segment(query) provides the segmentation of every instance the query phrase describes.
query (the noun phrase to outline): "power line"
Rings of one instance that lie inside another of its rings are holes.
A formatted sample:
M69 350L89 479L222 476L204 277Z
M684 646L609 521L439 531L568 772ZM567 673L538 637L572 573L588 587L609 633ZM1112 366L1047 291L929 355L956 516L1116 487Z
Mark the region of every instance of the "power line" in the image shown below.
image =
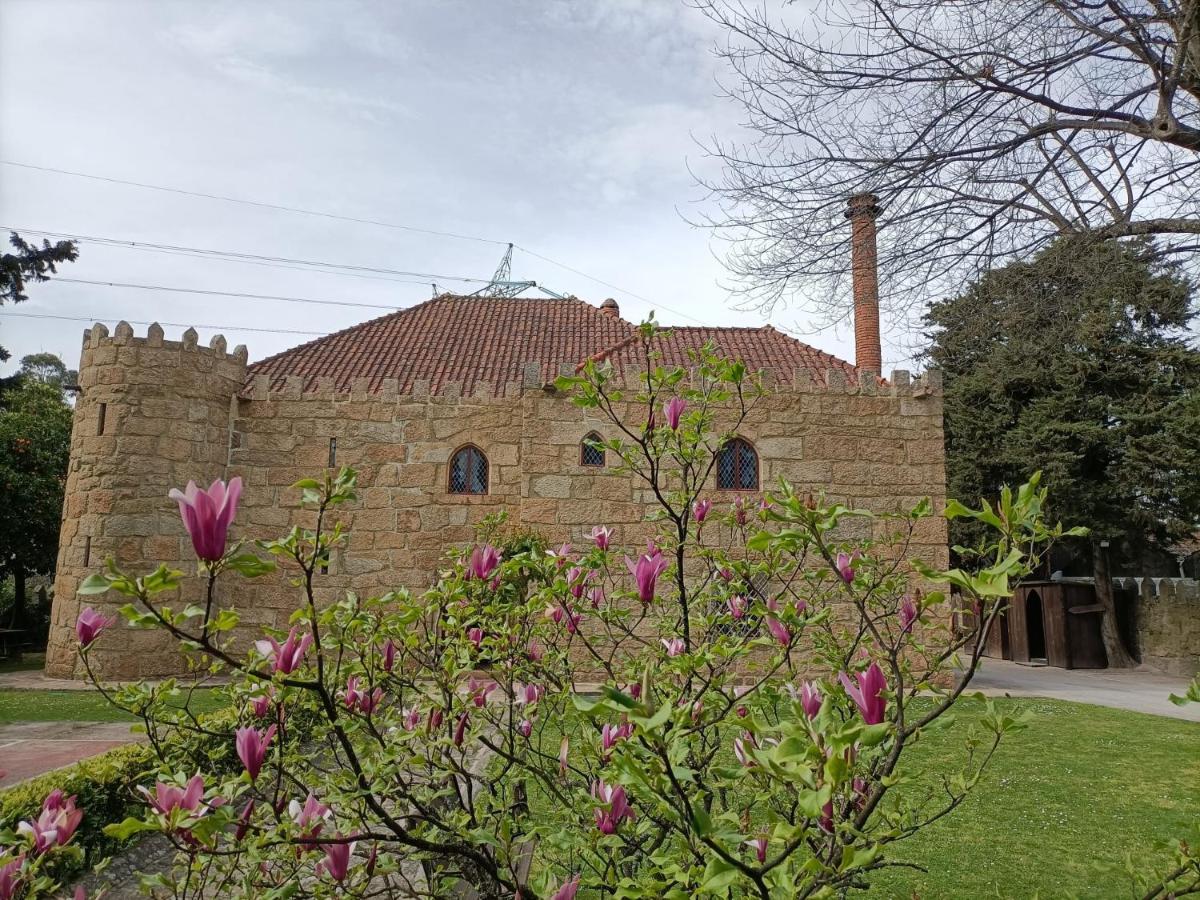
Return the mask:
M215 329L221 331L249 332L317 336L326 336L327 332L226 325L162 322L153 323L148 321L123 320L115 316L90 316L86 317L14 312L0 312L0 317L44 319L95 323L102 320L125 321L132 325L146 326L157 324L172 327Z
M396 229L439 236L505 246L508 242L449 232L426 229L378 220L366 219L290 206L145 183L74 171L7 160L0 160L0 164L116 184L247 205L257 207ZM523 246L514 244L516 248L534 257L623 294L703 325L707 323L688 314L565 264ZM442 280L465 280L446 278Z
M291 206L153 184L7 160L0 160L0 164L33 170L181 195L294 213L342 221L364 224L448 238L505 246L509 242L452 232L429 229L385 221L361 218Z
M351 307L397 311L402 308L395 305L329 300L237 292L120 282L84 279L62 276L54 276L53 281L119 288L126 288L236 298L241 298L347 307Z
M216 259L255 260L277 263L285 263L318 268L415 277L434 280L487 284L489 279L402 270L281 257L232 251L207 249L115 238L82 235L0 224L0 229L108 246L118 246L139 249L149 248L155 250L190 253Z

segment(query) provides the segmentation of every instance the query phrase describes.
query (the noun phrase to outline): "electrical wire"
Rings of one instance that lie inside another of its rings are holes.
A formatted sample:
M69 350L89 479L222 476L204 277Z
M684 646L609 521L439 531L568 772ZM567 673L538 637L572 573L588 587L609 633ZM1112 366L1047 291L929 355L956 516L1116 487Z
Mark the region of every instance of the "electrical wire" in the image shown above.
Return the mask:
M27 169L181 195L294 213L342 221L364 224L448 238L505 246L508 242L453 232L429 229L379 220L368 219L272 203L121 179L87 173L8 160L0 160L0 164Z
M123 319L113 316L89 316L85 317L48 314L9 312L0 312L0 318L30 318L94 323L101 320L124 321L131 325L148 326L152 324L173 327L214 329L220 331L250 332L312 336L324 336L331 333L326 332L227 325L177 323L173 322L154 322Z
M139 249L144 248L189 253L219 259L226 258L238 260L246 259L295 264L310 267L417 277L431 279L488 284L490 279L390 269L247 253L236 251L215 250L124 239L82 235L0 224L0 230L6 230L107 246L119 246Z
M84 279L55 275L51 281L120 288L124 288L236 298L256 299L274 301L397 311L403 307L395 305L329 300L237 292L120 282Z

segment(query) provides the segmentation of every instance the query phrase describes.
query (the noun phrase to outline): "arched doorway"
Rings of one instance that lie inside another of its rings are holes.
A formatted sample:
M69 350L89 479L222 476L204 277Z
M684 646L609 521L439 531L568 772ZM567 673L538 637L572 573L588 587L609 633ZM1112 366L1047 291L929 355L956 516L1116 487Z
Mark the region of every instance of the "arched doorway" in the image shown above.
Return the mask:
M1047 657L1042 599L1037 591L1031 591L1027 594L1025 609L1028 655L1031 661L1037 660L1045 662Z

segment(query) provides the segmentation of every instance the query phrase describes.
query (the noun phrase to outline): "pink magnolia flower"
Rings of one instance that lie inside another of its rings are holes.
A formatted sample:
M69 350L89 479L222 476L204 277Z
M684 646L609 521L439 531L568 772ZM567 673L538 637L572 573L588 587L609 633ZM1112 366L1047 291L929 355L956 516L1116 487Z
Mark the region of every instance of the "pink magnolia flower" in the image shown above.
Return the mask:
M177 502L184 525L191 538L194 550L200 559L211 563L220 559L224 555L229 526L233 520L242 488L241 477L235 477L227 484L221 480L215 480L206 491L198 488L194 481L189 481L184 492L173 488L167 496Z
M564 735L560 743L559 756L560 775L565 776L568 770L569 752L569 738Z
M848 584L853 582L855 575L854 565L861 556L860 552L856 550L851 554L847 554L843 552L838 553L835 561L837 571L842 580Z
M664 405L664 412L668 425L673 431L677 431L679 426L682 415L686 409L687 405L686 401L682 397L674 396Z
M89 606L80 613L76 623L76 634L81 647L86 648L106 629L116 623L114 618L106 617L99 613L93 608Z
M552 605L547 607L544 613L545 617L557 624L562 622L564 615L564 608L558 605Z
M535 638L531 638L528 643L526 653L526 657L533 662L538 662L544 657L544 650L542 646Z
M660 639L667 653L668 657L677 657L685 651L685 644L682 638L677 637L669 639Z
M557 548L545 551L548 556L554 559L557 567L562 568L568 562L572 547L570 543L564 543Z
M658 577L670 566L668 560L656 549L653 554L641 555L636 562L625 556L627 568L636 581L639 599L646 605L654 601Z
M487 704L489 694L497 688L497 682L489 680L480 680L472 676L468 681L467 688L471 701L476 708L482 708Z
M585 577L589 576L591 573L579 566L574 566L568 570L567 577L568 588L569 592L574 598L578 599L583 595Z
M264 733L255 728L247 726L236 730L236 748L238 756L253 781L257 779L270 744L276 732L276 725L271 725Z
M24 854L19 854L2 866L0 866L0 900L13 900L17 895L18 890L22 887L23 879L20 873L26 858Z
M735 521L738 526L745 526L747 523L747 512L744 498L739 496L734 502L733 507L734 517Z
M242 812L238 815L237 825L235 829L235 839L239 841L243 839L248 832L254 810L256 806L256 802L252 797L244 806Z
M642 693L642 687L641 683L634 683L627 686L626 693L635 700L640 700Z
M527 719L523 719L518 724L516 730L523 737L528 738L532 732L533 724L531 720Z
M730 583L735 578L734 574L729 568L722 568L717 571L717 575L723 582Z
M483 630L478 627L473 627L467 630L467 639L473 644L476 651L480 649L484 634Z
M395 644L390 638L385 644L383 650L382 665L385 672L390 673L394 670L395 658L397 649Z
M300 666L307 651L313 640L312 632L305 632L303 636L297 639L298 625L292 627L286 639L282 645L273 637L269 637L265 640L256 641L256 647L259 653L268 658L274 660L274 669L277 673L290 674Z
M63 845L69 841L78 827L83 817L83 811L76 807L76 796L64 798L62 791L55 789L45 798L41 813L33 822L21 821L17 827L17 833L32 836L34 840L34 852L39 855L54 847Z
M408 731L415 731L419 725L421 720L421 715L419 707L414 706L404 711L403 718L403 727Z
M602 779L593 784L592 795L601 805L593 811L598 830L606 835L615 833L623 820L633 818L633 813L629 806L624 788L620 786L609 786Z
M334 880L340 883L346 879L348 872L350 860L354 850L355 842L338 842L323 844L325 859L317 865L323 864L325 869Z
M609 755L613 747L620 741L632 736L634 727L632 723L626 721L618 725L607 723L602 727L602 750L605 757Z
M736 715L740 718L745 718L749 713L748 708L744 705L739 705L735 711Z
M791 638L791 634L787 626L777 619L773 617L767 617L766 622L767 628L770 633L781 646L786 647L790 644Z
M268 685L264 693L252 698L250 702L253 714L258 718L264 718L268 716L272 710L275 694L274 688Z
M752 757L750 751L758 746L752 734L746 732L741 736L734 739L733 744L734 755L741 764L748 768L757 765Z
M593 527L590 536L598 548L603 551L608 551L613 530L606 526L600 526L598 525Z
M289 814L296 825L301 838L310 839L301 841L301 846L310 850L317 846L310 841L318 836L326 823L332 821L332 813L329 807L318 801L314 794L310 792L307 796L303 805L292 799L288 805Z
M456 747L461 747L465 739L466 730L469 724L469 713L464 712L460 716L456 724L453 736L453 742Z
M550 900L575 900L580 884L581 875L577 874L570 879L564 882L551 897Z
M806 716L811 719L816 717L822 706L823 698L816 684L811 681L807 681L801 687L801 702L802 708Z
M516 702L521 705L533 705L537 703L545 693L545 689L543 685L527 684L516 687Z
M597 609L606 601L606 596L602 586L597 585L592 587L588 590L588 598L593 609Z
M578 631L578 627L583 614L576 613L568 608L565 611L566 628L569 634L576 634Z
M823 805L821 815L819 819L819 827L826 832L832 834L834 830L833 821L833 810L832 799Z
M748 603L745 597L741 595L734 595L729 597L727 602L731 616L735 620L741 620L746 614L748 607Z
M808 609L808 605L806 601L800 598L797 598L794 603L794 608L797 615L801 616L805 615Z
M857 676L857 686L845 672L839 674L839 679L846 691L857 707L865 723L870 725L882 723L886 709L886 700L882 695L887 687L886 678L877 663L873 662L868 668Z
M697 499L693 504L692 508L693 516L698 524L703 523L712 507L712 501L707 499Z
M860 776L856 776L852 781L852 789L854 793L854 801L856 809L860 811L864 808L869 794L869 785L866 779Z
M692 721L699 721L703 715L704 707L704 703L702 699L697 699L692 707L691 714Z
M768 843L768 839L766 835L761 835L755 838L745 841L746 845L754 849L757 861L761 864L766 862Z
M440 707L432 707L428 719L428 730L432 733L440 729L444 719L444 714Z
M153 808L161 814L168 815L178 809L190 812L197 812L204 792L204 784L202 776L196 773L183 788L157 781L153 796L145 786L138 789L145 795Z
M500 561L500 552L492 545L476 546L470 555L467 566L467 579L473 579L486 580L497 567Z
M899 609L899 618L902 633L909 633L912 629L919 616L919 612L916 604L911 596L906 595L901 602Z

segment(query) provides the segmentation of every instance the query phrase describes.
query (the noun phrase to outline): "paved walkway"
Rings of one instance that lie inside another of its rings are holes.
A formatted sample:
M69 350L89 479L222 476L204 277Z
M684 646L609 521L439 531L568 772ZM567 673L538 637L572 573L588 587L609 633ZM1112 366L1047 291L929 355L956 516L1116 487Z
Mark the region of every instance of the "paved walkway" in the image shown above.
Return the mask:
M1070 670L1052 667L1030 667L1003 660L984 659L971 684L971 688L993 696L1030 696L1080 702L1200 722L1200 705L1195 703L1180 707L1172 704L1168 698L1170 694L1182 695L1188 687L1187 680L1140 669L1080 669Z
M7 787L40 774L69 765L121 745L142 739L141 735L131 733L129 723L55 722L26 722L0 725L0 770L7 772L0 780L0 788Z

